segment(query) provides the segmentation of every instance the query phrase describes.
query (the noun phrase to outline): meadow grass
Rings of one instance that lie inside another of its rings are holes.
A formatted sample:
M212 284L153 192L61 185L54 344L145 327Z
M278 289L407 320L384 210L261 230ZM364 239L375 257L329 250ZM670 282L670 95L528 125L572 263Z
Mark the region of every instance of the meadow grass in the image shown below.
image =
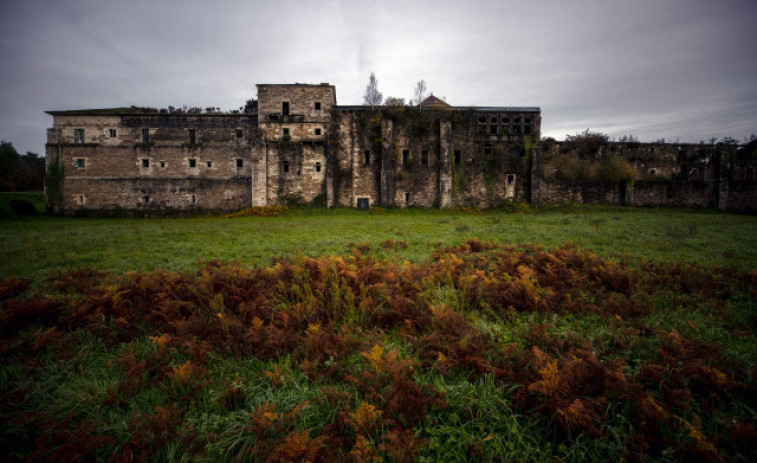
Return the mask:
M613 260L644 259L660 262L689 262L704 265L751 270L757 260L757 217L695 210L671 210L593 206L559 208L545 212L518 214L500 211L470 212L409 209L378 213L348 209L311 209L291 210L278 217L241 217L230 219L217 217L164 218L160 219L39 217L0 221L0 278L12 275L38 279L53 271L89 267L115 273L161 269L172 271L196 268L200 262L214 259L238 262L245 266L270 263L271 258L292 257L301 254L312 257L349 254L351 247L368 244L374 257L399 259L415 262L429 260L433 250L462 243L471 238L502 244L538 243L549 250L569 242ZM389 239L404 242L407 246L380 246Z

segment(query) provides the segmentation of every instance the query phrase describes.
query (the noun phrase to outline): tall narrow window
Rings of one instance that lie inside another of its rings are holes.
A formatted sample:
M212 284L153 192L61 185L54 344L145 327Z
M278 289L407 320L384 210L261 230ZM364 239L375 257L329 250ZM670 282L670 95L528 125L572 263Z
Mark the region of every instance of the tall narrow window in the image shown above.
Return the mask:
M461 163L461 151L459 150L454 150L454 156L453 161L455 165L460 165Z
M315 134L316 136L320 136L322 133L321 128L316 128L315 130Z
M242 159L236 159L236 168L239 169L243 168L244 164L244 160Z
M190 145L194 145L196 142L196 130L194 129L189 129L188 132L188 142Z
M484 147L484 154L487 155L491 155L492 153L492 147L487 145L487 146Z
M112 138L116 138L117 136L117 130L115 129L109 129L109 137Z
M237 138L242 138L243 136L243 130L239 129L236 129L235 133Z
M321 102L315 102L314 105L314 109L317 110L321 110Z
M288 116L290 113L290 103L288 102L283 102L282 107L282 115L284 116Z
M145 143L149 143L150 139L149 133L149 129L142 129L142 142Z
M405 149L406 150L402 150L402 165L407 166L408 166L409 160L409 150Z
M290 165L288 161L282 161L282 170L284 173L288 173L290 169Z
M144 168L149 168L150 164L150 163L149 159L142 159L141 162L141 167Z
M421 165L425 166L428 165L428 150L422 150L421 153Z
M84 129L74 129L73 133L74 137L74 143L76 144L80 144L84 143Z
M197 167L196 163L196 159L190 159L189 158L188 163L189 168L195 168Z
M370 165L370 150L364 150L364 165Z
M315 165L315 171L317 172L321 172L321 163L319 162L318 161Z

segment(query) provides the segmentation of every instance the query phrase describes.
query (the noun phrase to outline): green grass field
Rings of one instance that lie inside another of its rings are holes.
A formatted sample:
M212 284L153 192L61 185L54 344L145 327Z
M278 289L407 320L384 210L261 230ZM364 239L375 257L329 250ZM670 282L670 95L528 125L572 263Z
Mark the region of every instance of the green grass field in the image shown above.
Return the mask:
M564 206L540 212L397 210L383 212L299 209L274 217L142 219L81 219L43 216L0 221L0 420L0 454L10 461L293 461L646 461L756 461L757 452L757 217L703 211Z
M214 259L239 262L243 265L269 263L272 257L347 255L350 248L367 242L376 257L394 257L415 262L429 259L431 251L439 247L453 246L475 237L483 241L512 244L531 243L553 248L567 242L576 243L579 247L613 259L643 258L658 261L692 262L708 266L724 266L749 270L757 260L757 217L686 210L641 209L585 206L537 213L519 214L492 211L483 213L425 210L391 210L383 214L346 209L322 210L295 210L278 217L244 217L232 219L205 217L158 219L87 219L44 217L0 222L0 276L14 275L38 278L52 271L70 268L92 267L116 273L157 269L174 270L196 268L199 262ZM406 242L407 248L384 250L379 244L389 239Z

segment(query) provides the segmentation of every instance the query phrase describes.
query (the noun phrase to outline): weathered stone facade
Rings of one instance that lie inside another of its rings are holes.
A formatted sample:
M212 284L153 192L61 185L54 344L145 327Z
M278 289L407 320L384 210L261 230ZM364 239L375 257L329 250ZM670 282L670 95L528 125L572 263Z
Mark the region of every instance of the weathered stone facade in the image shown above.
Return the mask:
M730 146L606 143L587 154L593 163L609 156L625 159L633 168L633 176L619 181L567 181L556 175L554 158L573 149L558 142L540 142L541 118L540 108L494 107L452 107L433 97L419 107L393 107L337 106L334 85L286 85L258 85L258 105L256 114L224 114L130 108L105 110L51 111L54 126L47 131L47 165L60 160L64 173L62 195L47 200L60 212L71 213L80 209L137 211L146 215L199 211L233 211L244 207L296 202L363 208L375 206L422 207L492 206L508 201L539 203L569 201L637 205L654 205L732 208L755 211L755 160Z

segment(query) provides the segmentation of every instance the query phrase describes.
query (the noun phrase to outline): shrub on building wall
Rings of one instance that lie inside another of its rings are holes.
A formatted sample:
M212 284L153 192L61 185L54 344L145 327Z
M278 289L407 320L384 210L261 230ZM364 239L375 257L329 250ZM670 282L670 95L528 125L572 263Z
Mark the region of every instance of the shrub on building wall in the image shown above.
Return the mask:
M50 162L47 168L45 179L46 205L49 212L58 213L62 212L63 200L64 168L59 158L55 157Z
M596 162L592 162L582 158L577 153L565 153L557 156L550 164L551 170L553 171L552 178L559 181L596 181L615 182L632 179L634 173L633 168L627 161L616 156L606 156Z

